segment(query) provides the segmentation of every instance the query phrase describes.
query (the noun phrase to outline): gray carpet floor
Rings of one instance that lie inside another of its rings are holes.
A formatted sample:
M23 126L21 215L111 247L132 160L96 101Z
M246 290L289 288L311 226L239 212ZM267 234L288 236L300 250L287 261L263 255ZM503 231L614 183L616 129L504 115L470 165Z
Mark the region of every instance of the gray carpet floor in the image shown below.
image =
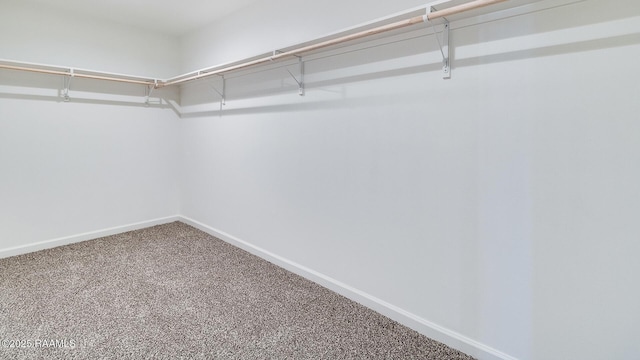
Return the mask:
M177 222L0 260L0 359L354 359L472 359L467 356L320 286L183 223Z

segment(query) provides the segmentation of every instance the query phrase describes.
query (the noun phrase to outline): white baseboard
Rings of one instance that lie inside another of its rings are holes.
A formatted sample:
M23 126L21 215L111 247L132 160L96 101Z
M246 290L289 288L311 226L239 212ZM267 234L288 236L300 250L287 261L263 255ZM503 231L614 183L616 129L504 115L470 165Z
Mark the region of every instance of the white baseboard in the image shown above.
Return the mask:
M498 350L413 314L407 311L314 270L294 262L219 230L187 217L179 216L181 221L242 249L323 286L386 316L433 339L481 360L518 360L513 357Z
M39 242L5 249L0 249L0 259L23 254L70 244L126 232L181 220L182 218L176 215L168 217L139 222L121 226L104 229L80 234L49 240Z
M298 275L302 276L386 316L433 339L459 350L480 360L518 360L513 357L463 335L427 320L389 303L314 270L263 249L229 234L184 216L178 215L141 222L60 238L6 249L0 249L0 259L64 245L75 243L176 221L181 221L242 249L273 263Z

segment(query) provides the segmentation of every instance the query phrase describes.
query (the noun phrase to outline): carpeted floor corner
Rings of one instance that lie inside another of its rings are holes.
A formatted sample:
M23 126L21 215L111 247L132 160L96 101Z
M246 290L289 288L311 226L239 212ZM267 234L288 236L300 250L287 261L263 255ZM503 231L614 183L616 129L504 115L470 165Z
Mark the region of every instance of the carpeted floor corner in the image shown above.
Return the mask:
M471 358L318 285L180 222L174 222L145 229L0 260L0 359L465 359Z

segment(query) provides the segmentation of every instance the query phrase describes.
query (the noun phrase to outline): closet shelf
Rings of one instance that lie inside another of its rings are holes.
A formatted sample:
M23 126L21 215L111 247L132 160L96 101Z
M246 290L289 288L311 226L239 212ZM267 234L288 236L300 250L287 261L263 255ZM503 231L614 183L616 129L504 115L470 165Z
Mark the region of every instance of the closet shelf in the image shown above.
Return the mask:
M436 20L440 20L437 25L445 23L445 29L448 30L446 17L502 2L508 0L476 0L459 4L458 0L437 0L424 6L412 9L375 21L357 26L342 32L261 55L235 62L206 68L167 79L161 79L128 75L60 66L40 64L0 59L0 69L22 71L65 76L71 78L83 78L118 82L141 85L154 89L182 84L187 82L223 74L280 60L297 57L300 59L304 55L340 44L354 41L426 23L433 25ZM444 44L440 44L443 56L443 68L445 72L444 78L448 77L448 51L444 51L448 46L446 38ZM435 10L443 4L455 4L452 6Z

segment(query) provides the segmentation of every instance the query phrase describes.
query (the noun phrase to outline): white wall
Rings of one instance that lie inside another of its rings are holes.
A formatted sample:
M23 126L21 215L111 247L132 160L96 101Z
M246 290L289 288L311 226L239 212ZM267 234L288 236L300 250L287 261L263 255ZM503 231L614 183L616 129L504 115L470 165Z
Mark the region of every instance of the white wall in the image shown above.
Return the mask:
M363 50L337 52L331 57L306 59L307 96L299 98L294 83L282 69L228 77L226 110L218 114L214 93L203 84L184 87L181 98L187 111L201 111L182 118L182 214L211 228L356 290L342 290L346 295L363 294L369 305L418 329L483 358L556 359L633 359L640 353L636 336L640 318L639 262L640 154L639 102L640 4L630 0L610 2L593 0L473 25L474 20L452 23L453 79L442 81L435 41L426 28L413 33L421 37ZM237 59L300 41L417 4L413 2L307 2L285 0L258 6L183 38L184 71ZM544 0L527 8L532 10L563 3Z
M272 1L258 1L239 12L194 32L182 36L180 40L182 72L187 72L217 64L239 60L319 37L403 10L424 5L424 1L412 0L357 2L351 1L348 5L329 2L274 0ZM341 11L347 7L347 11Z
M104 230L116 231L127 225L141 223L176 215L179 207L179 191L176 177L179 121L171 110L161 107L144 108L144 87L73 79L71 86L69 103L62 102L60 96L61 77L0 70L0 256L4 256L104 234ZM178 62L170 49L177 47L177 39L162 37L118 24L85 19L74 14L24 4L18 1L2 1L0 5L0 58L79 67L123 73L156 76L176 74Z
M118 23L95 19L44 5L36 5L18 1L1 1L0 6L0 59L6 59L49 64L136 75L162 78L174 76L179 72L180 54L176 50L179 44L177 38L154 33Z

